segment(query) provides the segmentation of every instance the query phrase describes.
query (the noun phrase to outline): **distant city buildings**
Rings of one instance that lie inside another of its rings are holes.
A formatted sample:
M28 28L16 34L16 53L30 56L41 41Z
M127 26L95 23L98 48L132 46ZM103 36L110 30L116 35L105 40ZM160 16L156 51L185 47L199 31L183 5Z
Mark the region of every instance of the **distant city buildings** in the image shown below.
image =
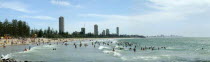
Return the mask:
M111 34L110 35L110 30L108 29L102 30L101 34L100 32L99 34L98 26L96 23L94 26L94 32L92 33L90 32L86 33L86 28L82 27L84 28L81 28L81 31L74 31L70 36L67 31L67 33L64 32L64 18L65 17L61 16L59 18L59 33L66 37L79 37L77 38L82 37L106 37L104 38L109 37L139 37L144 38L144 36L138 35L125 35L127 34L120 35L119 31L119 27L116 27L116 32ZM48 30L51 30L49 27Z
M106 36L109 36L110 34L109 29L106 29Z
M98 34L98 25L96 23L94 26L94 35L97 36Z
M81 28L81 32L79 32L83 35L85 35L85 28Z
M119 27L117 27L116 30L117 36L119 36Z
M59 33L63 33L64 31L64 17L60 16L59 19Z
M105 30L102 31L102 36L105 36L106 34Z

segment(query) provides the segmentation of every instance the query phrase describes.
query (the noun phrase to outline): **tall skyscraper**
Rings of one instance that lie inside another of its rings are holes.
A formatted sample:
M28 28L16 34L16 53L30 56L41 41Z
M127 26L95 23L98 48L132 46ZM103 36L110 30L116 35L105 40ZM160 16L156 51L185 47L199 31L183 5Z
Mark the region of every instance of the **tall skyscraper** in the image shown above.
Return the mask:
M94 35L96 35L97 37L98 33L98 25L96 23L94 26Z
M105 30L102 31L102 32L103 37L104 36L106 35Z
M110 32L109 33L109 29L106 29L106 36L109 36Z
M117 35L119 36L119 27L117 27L116 30Z
M81 34L84 35L85 35L85 28L81 28Z
M61 16L59 18L59 33L63 33L64 31L64 18L65 17Z

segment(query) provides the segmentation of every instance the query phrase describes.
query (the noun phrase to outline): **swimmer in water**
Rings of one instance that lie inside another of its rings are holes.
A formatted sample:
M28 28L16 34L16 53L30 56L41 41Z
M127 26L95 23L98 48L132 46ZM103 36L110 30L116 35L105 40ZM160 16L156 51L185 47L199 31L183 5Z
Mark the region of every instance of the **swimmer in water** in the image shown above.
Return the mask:
M65 47L66 46L69 44L65 43Z
M130 51L132 48L129 48Z
M25 51L27 51L26 47L24 50Z

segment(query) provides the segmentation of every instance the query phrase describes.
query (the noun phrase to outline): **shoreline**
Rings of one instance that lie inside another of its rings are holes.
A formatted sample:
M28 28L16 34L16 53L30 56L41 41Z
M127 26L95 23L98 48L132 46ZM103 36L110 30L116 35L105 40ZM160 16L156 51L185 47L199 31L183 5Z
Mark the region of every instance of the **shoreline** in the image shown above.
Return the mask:
M133 39L131 38L24 38L16 39L18 38L14 38L12 39L0 39L0 47L4 47L14 45L26 45L33 44L36 43L34 44L45 42L43 43L50 42L63 42L78 41L90 40L103 39Z

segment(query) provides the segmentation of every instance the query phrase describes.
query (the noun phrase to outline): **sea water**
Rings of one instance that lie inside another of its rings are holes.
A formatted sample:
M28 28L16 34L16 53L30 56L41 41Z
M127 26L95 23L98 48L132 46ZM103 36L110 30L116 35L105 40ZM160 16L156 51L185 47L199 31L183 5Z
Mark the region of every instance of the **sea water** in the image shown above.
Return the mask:
M29 45L12 46L8 46L5 48L0 47L0 54L5 58L12 58L18 61L37 61L58 62L191 62L206 61L210 61L210 38L190 38L184 37L182 38L140 38L120 39L104 39L89 41L90 40L82 41L77 41L67 42L69 45L66 46L61 43L57 44L47 45L42 45L38 46L30 45L31 46L34 46L28 51L22 51L30 46ZM134 48L134 46L129 47L121 46L123 45L118 45L118 43L125 43L127 42L131 43L135 45L136 45L136 52L132 51L134 50L129 50L129 48ZM108 45L104 45L101 43L100 45L96 45L95 48L92 44L92 42L112 42L112 44ZM155 50L148 49L146 50L141 50L141 47L152 47L150 46L155 47ZM83 45L81 46L83 47L79 47L80 42L83 44L88 44L87 48ZM156 49L159 47L166 47L166 49ZM76 43L77 44L77 48L72 44ZM57 48L54 51L53 48ZM113 51L113 48L115 48L115 51ZM124 49L119 49L119 48L123 48Z

